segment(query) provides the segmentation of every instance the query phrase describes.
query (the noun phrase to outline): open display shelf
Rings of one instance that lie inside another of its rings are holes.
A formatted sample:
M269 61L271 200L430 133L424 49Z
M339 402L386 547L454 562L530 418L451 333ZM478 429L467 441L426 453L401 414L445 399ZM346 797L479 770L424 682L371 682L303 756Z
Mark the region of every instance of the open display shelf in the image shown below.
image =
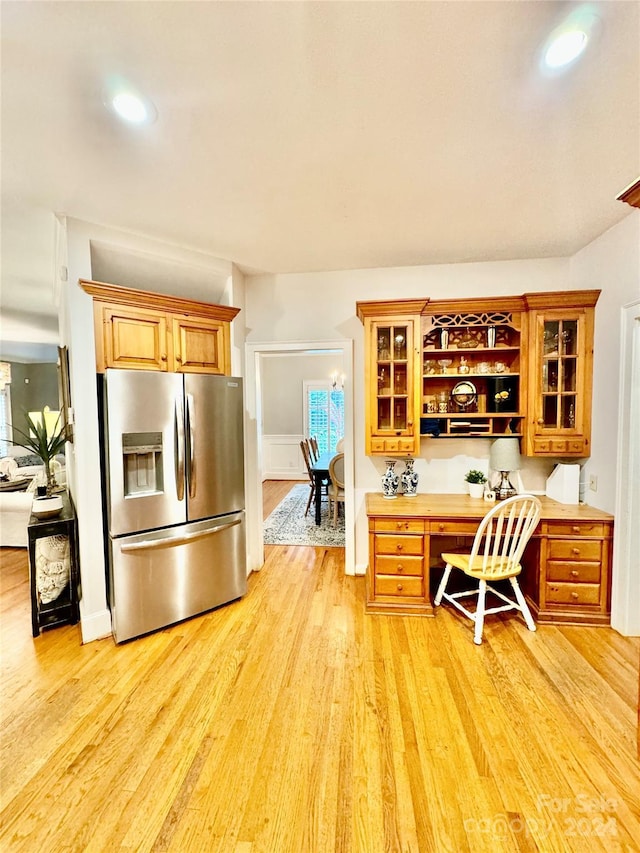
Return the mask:
M523 427L520 394L520 312L485 312L469 311L427 315L423 319L421 435L437 437L493 437L507 435L521 436Z

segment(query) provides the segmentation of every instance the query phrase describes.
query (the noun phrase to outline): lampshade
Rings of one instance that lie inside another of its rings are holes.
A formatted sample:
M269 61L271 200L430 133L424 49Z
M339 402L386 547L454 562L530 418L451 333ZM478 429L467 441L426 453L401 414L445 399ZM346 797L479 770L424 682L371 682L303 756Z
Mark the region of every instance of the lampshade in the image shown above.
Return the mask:
M46 434L48 438L59 433L62 428L62 424L60 415L60 411L52 411L46 405L42 411L34 411L28 413L31 420L36 426L40 426L44 415ZM33 433L30 429L30 434L33 435Z
M518 440L517 438L499 438L494 441L490 449L489 466L492 471L515 471L520 469L521 465Z

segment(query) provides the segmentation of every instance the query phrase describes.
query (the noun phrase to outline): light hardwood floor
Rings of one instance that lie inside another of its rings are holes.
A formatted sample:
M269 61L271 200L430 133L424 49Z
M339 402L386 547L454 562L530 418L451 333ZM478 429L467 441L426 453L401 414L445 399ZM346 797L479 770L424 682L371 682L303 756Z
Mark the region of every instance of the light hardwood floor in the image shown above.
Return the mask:
M266 520L270 514L286 496L294 486L305 482L298 480L268 480L263 482L263 519ZM312 511L313 507L309 510Z
M179 851L183 853L373 853L433 851L637 851L640 837L640 767L635 751L638 643L606 628L541 627L534 635L514 616L489 618L482 647L473 645L470 623L442 607L436 618L368 616L364 614L364 579L344 576L343 549L268 546L264 569L251 576L244 600L117 648L111 638L81 646L79 627L65 626L31 638L25 550L1 550L2 729L0 850L45 853L63 851Z

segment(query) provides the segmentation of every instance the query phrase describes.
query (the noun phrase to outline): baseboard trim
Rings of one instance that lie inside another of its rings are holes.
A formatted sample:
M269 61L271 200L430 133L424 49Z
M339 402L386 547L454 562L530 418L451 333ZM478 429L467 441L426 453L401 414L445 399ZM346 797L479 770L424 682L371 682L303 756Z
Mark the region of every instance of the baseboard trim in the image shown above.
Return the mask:
M81 622L82 642L85 644L97 640L106 638L111 636L112 630L111 615L109 610L107 609L85 616L81 614Z

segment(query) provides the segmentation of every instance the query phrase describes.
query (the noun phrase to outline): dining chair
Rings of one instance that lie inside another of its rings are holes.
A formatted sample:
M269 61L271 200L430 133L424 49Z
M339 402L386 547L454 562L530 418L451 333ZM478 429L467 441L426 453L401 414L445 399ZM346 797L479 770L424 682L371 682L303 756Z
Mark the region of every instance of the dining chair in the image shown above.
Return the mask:
M338 505L345 502L344 479L344 454L340 453L333 456L329 463L329 472L330 482L328 486L329 508L330 514L333 503L333 527L337 526Z
M315 463L319 457L319 452L317 438L316 436L312 436L307 440L310 449L312 458Z
M307 516L310 507L316 491L315 480L311 468L312 463L310 456L310 451L306 440L300 440L300 446L309 478L310 486L310 492L304 515Z
M445 563L445 570L434 600L436 607L444 599L454 606L475 624L474 641L479 646L482 642L484 620L486 615L513 609L520 611L529 630L535 631L536 627L517 580L522 568L521 560L524 549L538 523L541 512L541 502L533 495L516 495L497 504L484 516L477 529L470 553L442 553L442 558ZM460 570L468 577L478 581L478 586L463 592L447 593L446 588L453 568ZM515 597L515 601L488 583L509 579ZM486 609L486 595L488 591L506 603L501 606ZM472 612L463 606L458 599L473 595L477 597L476 609Z

